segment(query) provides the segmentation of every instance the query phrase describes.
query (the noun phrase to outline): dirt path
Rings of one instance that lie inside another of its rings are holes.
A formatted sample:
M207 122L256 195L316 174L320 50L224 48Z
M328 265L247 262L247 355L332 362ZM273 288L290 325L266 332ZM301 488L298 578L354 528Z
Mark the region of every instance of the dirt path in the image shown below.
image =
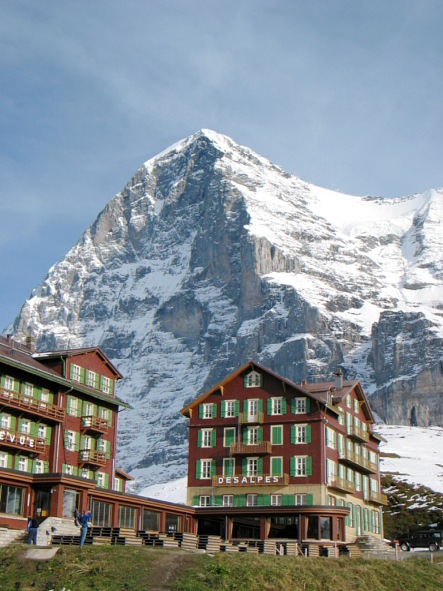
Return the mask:
M177 580L184 572L195 563L195 555L184 551L167 551L159 554L155 563L155 569L150 579L149 591L170 591Z

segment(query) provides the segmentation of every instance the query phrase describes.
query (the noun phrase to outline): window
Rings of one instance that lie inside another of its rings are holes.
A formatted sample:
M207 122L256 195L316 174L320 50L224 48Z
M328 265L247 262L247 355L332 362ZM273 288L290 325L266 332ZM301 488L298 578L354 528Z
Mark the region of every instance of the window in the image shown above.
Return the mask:
M307 408L308 406L306 397L298 397L294 399L294 413L297 414L304 414L308 412Z
M206 419L216 418L215 404L211 403L206 403L201 405L202 411L202 413L201 418Z
M29 434L31 425L30 421L26 419L23 419L21 423L20 431L25 434Z
M234 505L234 496L232 495L223 495L222 503L224 507L233 507Z
M78 399L73 397L69 397L68 400L67 414L74 416L78 416Z
M347 394L346 399L346 406L349 408L351 408L351 395L349 394Z
M0 453L0 468L7 468L8 462L8 455L5 453Z
M80 382L81 380L81 367L77 365L73 364L71 364L71 379L74 381Z
M129 528L134 529L136 528L136 521L137 511L135 508L126 506L119 506L119 518L118 523L119 527Z
M248 373L244 378L244 387L247 388L258 387L262 385L262 375L255 371Z
M24 490L25 489L13 486L0 485L0 513L5 513L18 515L22 515L23 507Z
M360 409L359 403L357 399L355 399L353 400L354 412L358 413Z
M340 409L336 409L339 411L338 420L339 425L344 426L345 421L344 416L344 412Z
M13 378L9 376L5 376L4 387L7 390L14 390L15 382L14 378Z
M106 452L107 443L105 439L101 438L98 438L96 441L96 445L97 451Z
M24 393L25 399L27 402L27 398L31 398L33 395L33 384L29 383L25 383L24 386Z
M250 445L256 445L260 442L259 439L260 439L259 432L260 431L259 427L248 427L246 432L246 436L247 444Z
M247 475L248 477L253 476L257 476L258 474L258 458L256 457L250 457L248 458L247 459Z
M354 479L356 491L361 491L361 476L359 472L355 472L354 475Z
M271 415L279 415L283 414L283 400L282 396L277 398L271 398Z
M307 503L307 495L305 494L295 494L294 497L295 505L306 505Z
M233 476L235 472L235 459L233 458L223 458L223 476Z
M82 449L87 450L91 450L92 448L92 438L88 435L87 435L83 437L83 444Z
M18 470L23 471L27 471L28 465L28 459L24 457L19 457L18 462Z
M11 415L2 414L4 415L1 416L0 427L6 429L10 429L11 421Z
M99 413L99 417L107 421L109 420L109 409L101 407L100 406Z
M334 430L329 427L326 427L326 444L329 448L334 449L336 449L336 434Z
M212 447L212 442L215 435L215 431L212 429L202 429L201 432L201 447ZM215 446L215 442L214 440L214 444Z
M40 474L44 473L44 462L40 460L36 460L35 463L34 467L34 471L36 474Z
M282 495L280 494L272 494L271 497L271 506L281 506L282 504Z
M204 507L212 506L211 505L211 497L209 496L200 496L199 499L199 506Z
M47 426L43 424L39 424L38 427L38 432L37 436L41 438L46 438L47 432Z
M299 424L291 426L291 444L301 444L310 443L311 439L311 429L310 425L304 424Z
M143 509L143 529L146 530L159 531L160 527L160 513L156 512L145 509Z
M332 495L328 495L327 500L327 504L330 506L336 506L337 502L337 498Z
M256 494L247 494L246 503L247 506L257 506L258 502L258 495Z
M110 394L111 390L111 381L108 377L102 376L101 379L101 389L104 393L109 394Z
M205 460L201 460L200 466L201 466L200 478L205 479L211 478L212 476L212 459L203 459Z
M98 472L96 482L97 482L97 486L103 488L105 487L105 474L101 472Z
M281 425L271 425L271 441L272 445L282 445L283 443L283 426Z
M225 402L225 416L226 418L233 417L237 416L236 410L237 402L236 400L228 400L226 401Z
M81 474L82 478L89 478L89 470L86 468L82 468Z
M111 527L111 504L96 501L92 501L92 507L91 511L92 515L92 522L94 526L101 527Z
M231 443L235 443L235 437L236 429L233 427L228 427L224 429L223 447L229 447Z
M74 467L71 465L65 465L65 473L68 475L73 475L74 473Z
M44 406L44 408L49 401L49 390L43 388L41 392L41 394L40 398L41 402L40 406Z
M86 385L94 388L96 383L96 373L90 370L87 370L86 373Z
M281 457L272 457L270 463L271 471L271 475L274 476L282 476L283 472L283 458Z
M84 404L84 415L87 416L93 416L93 407L92 403L87 402L85 403Z
M309 456L295 456L290 458L291 470L291 476L295 477L302 476L310 476L312 473L312 458Z
M247 417L247 422L259 422L260 414L262 406L262 401L258 399L249 399L244 402L244 407Z
M75 442L76 438L75 433L74 431L66 431L65 434L65 448L71 451L75 451Z
M122 479L118 478L115 477L113 480L113 490L116 491L122 492L123 490L123 483Z

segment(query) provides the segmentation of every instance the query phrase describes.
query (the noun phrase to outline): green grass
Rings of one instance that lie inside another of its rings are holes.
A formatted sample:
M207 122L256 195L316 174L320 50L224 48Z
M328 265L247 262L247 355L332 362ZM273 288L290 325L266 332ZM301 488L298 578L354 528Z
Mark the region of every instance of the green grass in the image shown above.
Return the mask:
M147 591L160 588L177 591L435 591L443 589L443 564L431 564L429 560L413 558L399 562L379 560L369 561L361 559L312 559L241 554L229 555L221 553L214 556L157 548L108 546L86 547L82 550L77 547L61 547L56 556L48 561L36 561L25 558L26 546L0 547L0 591L77 591ZM443 560L443 556L436 555L436 560Z

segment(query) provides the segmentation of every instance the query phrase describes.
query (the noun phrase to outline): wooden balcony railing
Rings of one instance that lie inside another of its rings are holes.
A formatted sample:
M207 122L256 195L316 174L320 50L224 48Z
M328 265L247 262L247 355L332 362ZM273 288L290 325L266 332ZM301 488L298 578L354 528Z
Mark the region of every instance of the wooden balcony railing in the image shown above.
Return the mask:
M79 464L86 464L94 466L104 466L106 463L106 456L105 452L94 450L88 449L84 449L79 451Z
M387 505L388 503L388 499L387 495L374 491L370 490L368 491L364 491L363 496L365 501L368 501L375 504L383 505Z
M242 443L238 442L230 444L230 450L231 454L268 454L272 452L272 444L268 441L255 444L250 444Z
M339 450L339 461L345 464L348 464L361 470L368 473L378 473L378 467L376 463L372 462L368 459L364 458L360 455L350 450L344 449L346 450Z
M364 442L368 442L369 440L369 432L353 425L352 425L348 427L347 428L347 433L350 438L360 441Z
M24 453L33 454L44 454L46 451L46 442L45 438L37 437L14 430L6 429L0 427L0 447L5 447L19 450Z
M91 415L81 416L81 429L85 432L90 431L97 432L103 434L107 433L109 425L108 420L104 419Z
M65 417L65 412L61 407L48 402L42 401L24 394L4 389L0 389L0 403L1 405L20 410L30 414L36 415L50 419L59 422L63 422Z
M355 491L355 486L354 482L341 478L338 477L334 480L332 480L328 482L328 487L345 492L350 493L354 493Z
M242 424L262 424L264 421L264 413L262 412L257 412L256 414L252 415L251 415L247 413L240 413L239 416L239 422Z

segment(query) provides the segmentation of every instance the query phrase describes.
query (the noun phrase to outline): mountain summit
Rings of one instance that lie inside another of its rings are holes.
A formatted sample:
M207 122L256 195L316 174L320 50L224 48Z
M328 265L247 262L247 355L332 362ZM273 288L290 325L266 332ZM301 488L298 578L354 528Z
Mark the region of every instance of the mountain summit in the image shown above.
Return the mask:
M33 332L40 350L99 344L125 377L118 394L135 408L120 415L119 463L139 477L141 486L185 475L187 429L178 412L184 405L251 358L296 382L328 379L339 364L349 378L359 377L372 400L374 409L388 422L409 424L412 414L419 425L443 424L441 344L443 335L443 278L442 249L443 189L397 199L349 196L304 183L256 153L211 130L201 130L144 163L120 193L114 196L74 247L55 265L24 305L12 328L17 336Z

